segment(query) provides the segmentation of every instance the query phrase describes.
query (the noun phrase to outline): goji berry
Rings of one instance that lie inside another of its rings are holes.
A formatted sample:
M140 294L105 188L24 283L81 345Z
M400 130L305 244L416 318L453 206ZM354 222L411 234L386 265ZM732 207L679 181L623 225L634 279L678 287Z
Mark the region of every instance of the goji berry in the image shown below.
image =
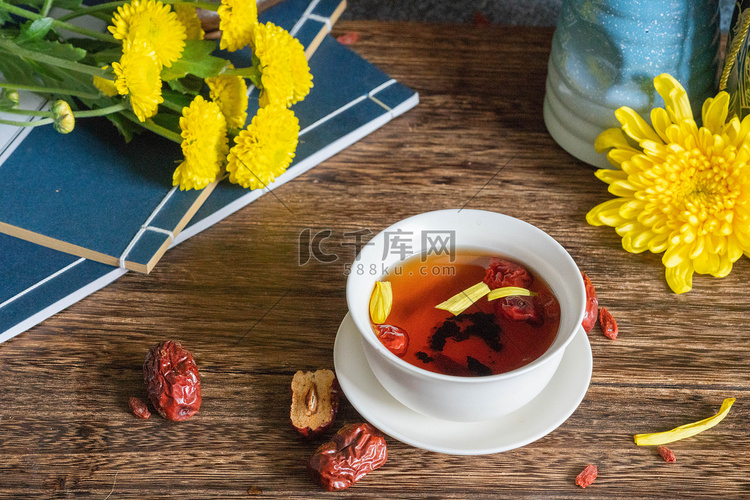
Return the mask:
M586 306L582 324L583 329L587 333L593 328L597 321L598 305L598 298L596 292L592 283L588 276L581 270L581 274L584 282L586 294Z
M345 34L338 36L337 39L338 42L343 45L353 45L358 41L359 37L359 32L349 32Z
M606 308L602 307L599 312L599 320L602 332L605 336L613 340L617 338L619 330L616 322L613 316L609 312Z
M676 462L676 458L674 453L670 449L665 446L659 446L657 449L661 457L667 462Z
M578 486L585 488L593 483L596 478L598 473L597 466L593 464L589 464L584 468L582 472L578 474L575 481Z

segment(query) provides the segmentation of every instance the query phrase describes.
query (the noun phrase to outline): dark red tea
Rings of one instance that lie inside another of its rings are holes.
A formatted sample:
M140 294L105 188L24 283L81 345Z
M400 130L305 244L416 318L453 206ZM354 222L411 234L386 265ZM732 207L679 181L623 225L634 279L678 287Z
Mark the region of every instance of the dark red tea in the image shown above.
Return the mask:
M383 325L373 324L374 330L386 347L409 363L433 372L462 376L484 376L507 372L525 365L541 356L552 345L558 329L560 316L559 305L546 283L525 266L513 260L472 251L458 251L453 260L445 255L411 258L394 268L381 280L391 282L393 300L390 312ZM490 301L486 295L473 301L471 306L459 315L434 307L481 282L485 282L492 289L510 286L525 288L532 292L532 296L511 296Z

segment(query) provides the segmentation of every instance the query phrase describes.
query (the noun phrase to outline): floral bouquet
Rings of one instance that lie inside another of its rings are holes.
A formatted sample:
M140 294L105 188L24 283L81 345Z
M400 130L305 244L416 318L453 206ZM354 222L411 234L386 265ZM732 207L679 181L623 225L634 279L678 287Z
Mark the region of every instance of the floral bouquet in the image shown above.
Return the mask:
M221 4L176 0L147 0L117 1L84 7L80 0L0 0L0 112L26 118L30 115L37 118L28 122L2 118L0 124L27 127L50 125L63 134L73 131L76 120L97 116L107 117L128 141L144 129L181 144L184 157L174 172L173 183L183 189L202 189L227 170L230 181L250 189L267 186L290 165L297 147L299 124L290 106L306 97L312 86L312 78L302 45L285 30L271 23L258 23L256 0L222 0ZM218 42L206 39L196 8L219 12L221 36L219 48L234 52L249 46L252 51L252 67L236 68L227 60L214 54ZM18 91L34 91L53 102L47 111L21 109ZM247 126L248 91L247 80L260 90L259 110ZM87 15L110 22L107 33L82 27L74 21ZM52 18L50 12L64 12Z

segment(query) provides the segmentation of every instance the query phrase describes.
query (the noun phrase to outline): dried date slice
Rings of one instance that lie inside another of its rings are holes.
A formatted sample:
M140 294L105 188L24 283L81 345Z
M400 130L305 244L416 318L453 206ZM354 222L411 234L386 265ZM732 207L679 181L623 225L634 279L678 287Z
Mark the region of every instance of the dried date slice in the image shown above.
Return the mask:
M408 347L409 339L408 333L403 329L397 326L391 325L380 324L375 326L378 338L385 347L397 356L402 357L406 352Z
M313 455L308 462L308 471L313 481L328 491L336 491L346 489L359 480L368 473L382 466L387 461L387 448L384 436L376 429L368 423L346 425L333 436L331 441L320 446Z
M586 306L582 323L583 330L587 333L595 326L598 314L598 298L595 290L593 284L585 272L581 271L581 274L584 282L586 294Z
M319 435L326 431L333 424L338 410L339 400L339 387L334 373L330 370L325 369L312 372L308 371L296 371L291 384L292 398L290 413L290 419L293 426L298 433L306 437L311 437Z
M151 414L146 405L140 398L134 396L129 398L128 405L131 413L137 417L143 419L148 419L151 415Z
M490 289L494 289L504 287L517 287L529 289L534 279L532 274L522 266L511 261L495 257L492 257L489 266L485 272L484 282L488 285Z
M144 382L149 399L154 407L161 416L170 420L179 421L186 420L192 416L199 410L201 403L201 389L198 368L191 353L182 347L180 343L172 341L166 341L149 348L144 364Z

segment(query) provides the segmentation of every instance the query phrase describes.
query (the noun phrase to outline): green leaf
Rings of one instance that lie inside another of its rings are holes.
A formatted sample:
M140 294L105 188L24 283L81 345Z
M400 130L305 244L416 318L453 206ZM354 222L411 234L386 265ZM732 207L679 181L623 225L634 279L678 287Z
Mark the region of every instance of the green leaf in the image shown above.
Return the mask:
M8 13L6 11L0 10L0 26L4 26L6 22L7 23L13 24L14 20L12 16Z
M169 81L184 77L189 74L202 78L207 78L219 75L229 63L224 59L210 55L216 47L216 43L211 41L193 40L188 40L181 58L173 63L171 67L163 69L161 75L162 80Z
M181 130L179 124L180 115L172 114L174 113L162 112L161 111L152 117L152 121L156 124L167 129L174 131L179 134Z
M204 85L204 81L200 78L190 75L184 76L186 77L171 80L167 82L172 91L182 93L180 94L196 95L201 91Z
M29 21L22 24L19 36L16 39L16 43L21 44L26 44L24 43L40 40L48 34L52 26L53 18L46 17L33 21Z
M86 52L84 49L75 47L68 43L61 43L56 41L42 40L35 40L20 44L23 48L37 52L43 53L50 56L71 61L79 61L86 56Z

